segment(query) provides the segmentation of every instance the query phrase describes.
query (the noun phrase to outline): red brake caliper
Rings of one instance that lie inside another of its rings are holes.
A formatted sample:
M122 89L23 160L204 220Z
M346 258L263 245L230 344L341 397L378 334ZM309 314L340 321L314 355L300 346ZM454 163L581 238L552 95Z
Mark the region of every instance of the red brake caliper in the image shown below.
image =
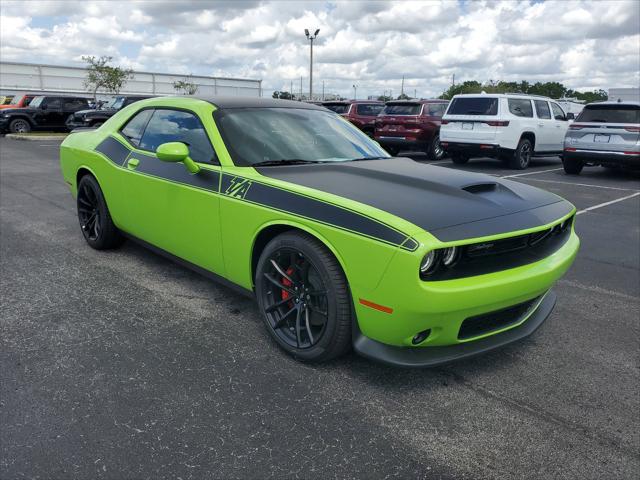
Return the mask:
M285 278L283 278L281 284L286 287L290 287L294 284L292 282ZM287 291L283 289L281 293L283 301L284 300L289 299L291 296ZM289 267L286 271L287 275L291 277L294 271L293 267Z

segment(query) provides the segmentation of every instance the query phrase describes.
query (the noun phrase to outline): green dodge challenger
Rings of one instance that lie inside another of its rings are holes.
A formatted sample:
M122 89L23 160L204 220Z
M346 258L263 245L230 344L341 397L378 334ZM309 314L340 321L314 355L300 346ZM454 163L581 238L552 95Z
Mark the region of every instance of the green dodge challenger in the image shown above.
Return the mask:
M99 128L73 132L61 145L61 167L64 178L76 200L81 233L93 249L115 248L128 237L243 292L255 296L269 334L283 349L302 361L326 361L352 349L366 357L401 366L431 366L476 355L533 334L549 315L556 301L551 287L571 266L580 245L573 227L575 207L564 199L534 187L494 177L422 164L406 158L392 158L374 141L338 115L315 105L280 100L238 97L205 99L161 98L139 101L120 111Z

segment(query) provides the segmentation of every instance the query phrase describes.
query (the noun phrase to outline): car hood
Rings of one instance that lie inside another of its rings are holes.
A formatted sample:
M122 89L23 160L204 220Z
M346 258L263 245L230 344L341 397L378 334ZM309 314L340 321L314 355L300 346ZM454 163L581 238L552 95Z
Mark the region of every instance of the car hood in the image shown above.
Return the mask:
M34 109L27 107L10 107L12 108L1 109L2 114L21 113L29 113L34 111L36 109Z
M80 118L83 116L88 117L97 116L112 115L117 111L113 109L84 109L86 110L81 110L74 113L76 117Z
M528 185L491 176L419 163L407 158L395 158L391 160L375 160L326 164L261 167L256 169L261 175L340 196L384 211L410 222L427 231L442 241L452 241L500 234L545 225L574 211L574 206L557 195Z

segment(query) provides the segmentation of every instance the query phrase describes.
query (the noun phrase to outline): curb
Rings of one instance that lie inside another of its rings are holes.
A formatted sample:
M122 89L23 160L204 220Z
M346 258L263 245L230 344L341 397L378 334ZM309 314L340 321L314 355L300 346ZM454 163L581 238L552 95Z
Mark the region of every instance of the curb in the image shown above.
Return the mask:
M23 141L45 141L60 140L64 140L68 135L46 135L28 136L20 134L6 134L4 137L9 139Z

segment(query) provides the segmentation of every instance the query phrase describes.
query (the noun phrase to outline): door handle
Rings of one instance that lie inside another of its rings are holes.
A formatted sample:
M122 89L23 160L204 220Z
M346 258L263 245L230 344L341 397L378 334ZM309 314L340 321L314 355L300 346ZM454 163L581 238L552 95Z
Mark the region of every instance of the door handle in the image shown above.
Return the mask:
M539 128L540 127L544 127L544 123L538 123Z
M138 167L140 160L136 158L130 158L127 163L127 168L130 170L134 170Z

